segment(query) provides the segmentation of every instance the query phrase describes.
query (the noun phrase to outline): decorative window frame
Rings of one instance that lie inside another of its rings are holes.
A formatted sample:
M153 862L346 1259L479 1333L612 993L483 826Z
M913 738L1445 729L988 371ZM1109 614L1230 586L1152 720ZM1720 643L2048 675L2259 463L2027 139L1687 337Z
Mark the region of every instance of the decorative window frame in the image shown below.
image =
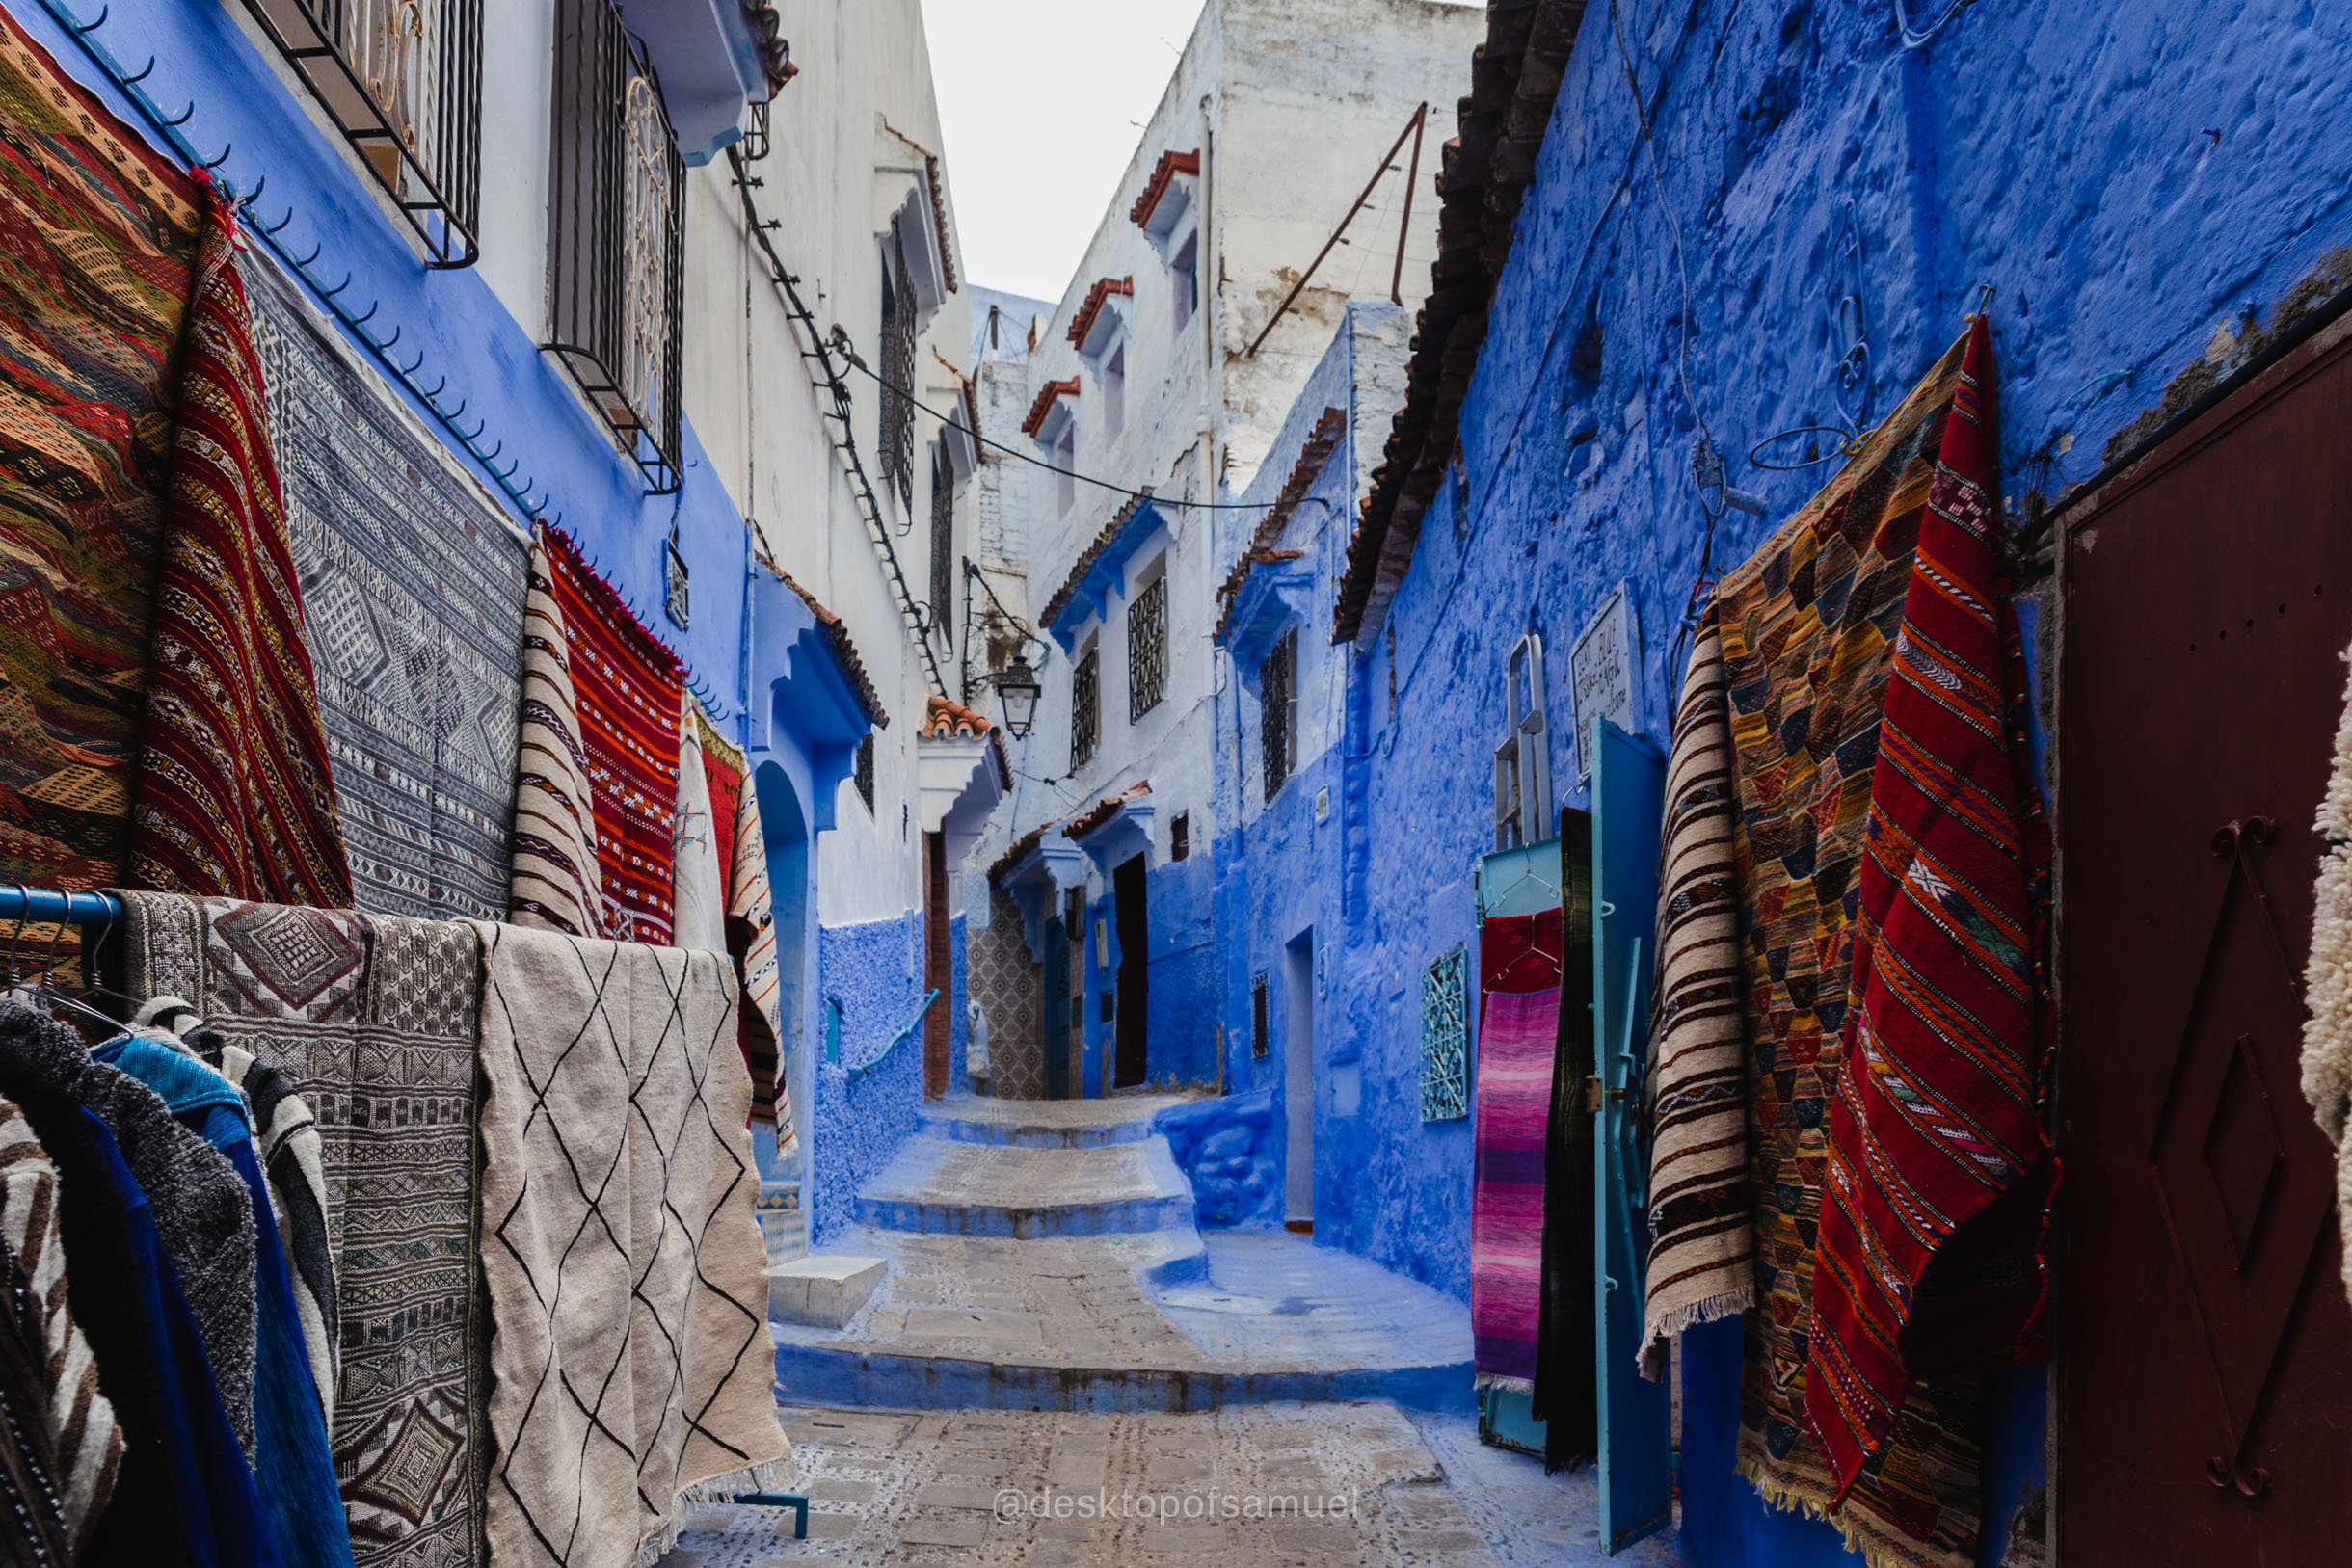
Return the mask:
M953 644L955 570L954 518L955 465L944 440L933 444L929 477L930 543L929 578L930 600L930 628Z
M1071 772L1075 774L1091 762L1099 750L1101 734L1100 714L1100 638L1089 637L1072 666L1071 704Z
M247 9L396 207L423 248L427 268L450 269L471 266L479 257L480 125L483 0L246 0Z
M1297 625L1291 625L1275 637L1258 670L1256 685L1260 708L1260 754L1264 803L1270 804L1296 770L1298 717Z
M1425 1123L1459 1119L1469 1115L1469 1033L1466 950L1459 946L1433 961L1423 973L1420 1069L1421 1118Z
M551 137L548 242L549 351L558 356L586 398L640 469L654 494L673 493L682 486L682 305L685 167L642 42L628 31L613 0L556 0L557 48Z

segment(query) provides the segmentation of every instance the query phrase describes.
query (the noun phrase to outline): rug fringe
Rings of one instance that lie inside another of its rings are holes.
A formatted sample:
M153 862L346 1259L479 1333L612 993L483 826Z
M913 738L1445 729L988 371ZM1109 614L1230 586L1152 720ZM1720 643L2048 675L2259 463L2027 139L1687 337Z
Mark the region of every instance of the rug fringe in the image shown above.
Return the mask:
M1728 1289L1664 1312L1653 1326L1653 1338L1662 1339L1677 1336L1698 1326L1751 1310L1756 1305L1754 1280L1751 1277Z
M1970 1568L1966 1558L1932 1553L1923 1547L1914 1554L1900 1554L1882 1538L1854 1524L1841 1509L1833 1510L1827 1499L1768 1471L1757 1456L1744 1450L1737 1455L1735 1470L1738 1475L1751 1484L1768 1506L1816 1520L1838 1531L1846 1548L1861 1557L1866 1568L1918 1568L1925 1562L1942 1562L1952 1568Z
M701 1481L678 1490L664 1524L639 1541L632 1568L655 1568L659 1558L675 1547L690 1513L704 1506L731 1503L737 1494L757 1492L783 1492L791 1478L777 1468L781 1461L770 1461Z
M1533 1396L1533 1379L1494 1373L1478 1373L1474 1381L1475 1390L1482 1392L1491 1389Z

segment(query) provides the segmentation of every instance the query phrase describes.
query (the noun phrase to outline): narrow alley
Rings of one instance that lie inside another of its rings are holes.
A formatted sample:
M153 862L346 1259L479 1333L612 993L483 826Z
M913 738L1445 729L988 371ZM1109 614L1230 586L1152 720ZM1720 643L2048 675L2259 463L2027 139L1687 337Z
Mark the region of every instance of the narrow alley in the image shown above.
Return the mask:
M2352 1555L2352 5L2273 0L2026 7L1995 0L0 0L0 1568L2321 1568Z

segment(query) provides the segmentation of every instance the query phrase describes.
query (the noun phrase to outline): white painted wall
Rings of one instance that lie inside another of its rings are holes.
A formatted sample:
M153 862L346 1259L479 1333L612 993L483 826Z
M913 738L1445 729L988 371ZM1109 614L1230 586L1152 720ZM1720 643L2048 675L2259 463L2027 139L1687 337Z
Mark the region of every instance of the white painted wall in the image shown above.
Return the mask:
M1426 293L1436 239L1435 171L1463 71L1484 30L1483 7L1419 0L1210 0L1028 368L1029 396L1051 381L1079 378L1077 469L1173 500L1231 500L1243 492L1353 298L1388 299L1400 231L1409 142L1375 196L1393 217L1366 212L1253 357L1246 352L1374 173L1419 103L1431 102L1405 246L1404 296ZM1211 748L1232 744L1230 712L1220 725L1213 698L1235 683L1211 640L1231 541L1247 523L1169 505L1170 527L1129 563L1136 575L1164 549L1170 587L1167 697L1158 709L1129 724L1124 593L1115 593L1101 623L1101 741L1094 760L1068 779L1071 658L1056 647L1044 671L1038 721L1015 766L1050 785L1023 780L973 859L984 867L1019 834L1148 777L1158 805L1155 865L1173 815L1189 811L1194 845L1212 842ZM1053 475L1031 467L1027 489L1029 614L1037 617L1125 496L1083 484L1067 513L1058 505ZM1163 152L1200 150L1204 168L1190 194L1197 207L1199 307L1183 330L1175 328L1170 255L1129 217ZM1123 428L1106 432L1099 363L1081 355L1067 332L1093 283L1101 278L1134 278L1134 295L1118 300L1128 345ZM1329 684L1302 641L1301 683Z

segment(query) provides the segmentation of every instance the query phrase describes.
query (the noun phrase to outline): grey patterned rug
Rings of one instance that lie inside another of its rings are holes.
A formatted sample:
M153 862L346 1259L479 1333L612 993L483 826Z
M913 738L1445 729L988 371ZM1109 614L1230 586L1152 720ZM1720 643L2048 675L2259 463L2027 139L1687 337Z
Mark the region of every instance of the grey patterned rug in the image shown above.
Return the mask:
M255 336L269 394L270 420L354 887L360 908L429 918L505 917L515 777L527 545L494 501L308 305L293 297L274 267L250 262Z

